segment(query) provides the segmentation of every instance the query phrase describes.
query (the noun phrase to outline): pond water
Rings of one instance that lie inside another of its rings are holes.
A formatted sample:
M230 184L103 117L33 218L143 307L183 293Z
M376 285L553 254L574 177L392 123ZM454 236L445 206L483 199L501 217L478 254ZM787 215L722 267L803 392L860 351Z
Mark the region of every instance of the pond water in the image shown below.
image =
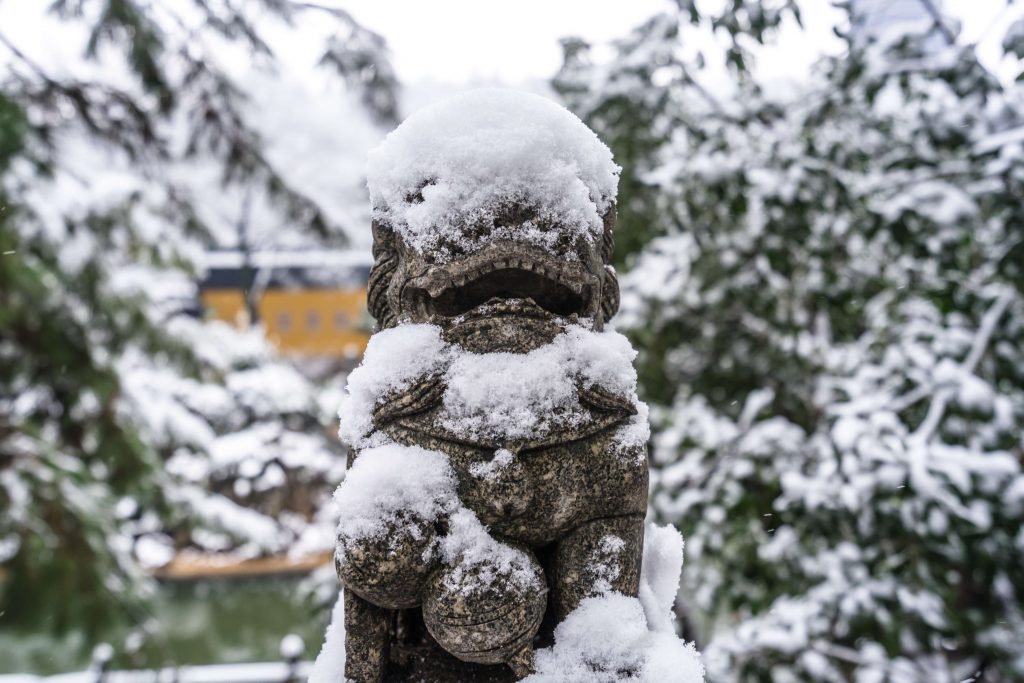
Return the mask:
M153 606L153 621L160 629L133 655L124 653L124 641L129 632L128 627L98 636L77 632L60 637L23 631L0 622L0 673L29 673L43 675L82 670L88 666L92 647L99 638L111 643L117 652L111 668L155 668L172 665L280 661L279 646L282 638L290 632L302 636L306 646L305 658L313 658L318 652L329 615L329 609L317 609L299 587L303 577L284 577L206 580L162 583Z

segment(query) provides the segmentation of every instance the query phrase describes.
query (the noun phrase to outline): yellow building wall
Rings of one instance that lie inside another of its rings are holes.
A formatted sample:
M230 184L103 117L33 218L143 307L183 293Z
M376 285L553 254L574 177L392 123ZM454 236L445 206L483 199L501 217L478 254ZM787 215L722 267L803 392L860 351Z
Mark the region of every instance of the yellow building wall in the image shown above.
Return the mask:
M259 315L269 340L283 352L313 356L335 356L353 358L363 353L368 339L368 319L365 289L272 289L264 292L259 301ZM235 289L208 289L201 293L202 304L210 317L241 327L248 324L243 292Z

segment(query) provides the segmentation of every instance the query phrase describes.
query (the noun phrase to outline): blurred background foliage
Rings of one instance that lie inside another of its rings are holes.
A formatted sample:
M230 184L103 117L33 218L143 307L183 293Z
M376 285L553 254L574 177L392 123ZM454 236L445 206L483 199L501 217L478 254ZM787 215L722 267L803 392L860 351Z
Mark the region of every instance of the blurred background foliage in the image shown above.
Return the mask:
M112 623L158 628L147 616L155 585L148 571L180 551L230 552L236 560L295 549L320 531L313 514L287 509L262 510L222 480L275 476L276 485L312 489L319 508L344 469L343 449L333 437L332 407L320 401L320 391L255 331L244 332L189 317L182 299L204 249L217 246L208 195L240 191L256 199L293 238L324 247L347 243L346 232L268 154L263 133L254 125L250 94L226 66L234 52L272 72L275 52L261 32L271 21L289 27L309 13L330 24L320 63L357 94L369 118L387 128L397 121L395 82L380 37L364 29L342 10L292 2L157 4L112 0L105 2L54 2L47 10L49 36L80 50L75 68L46 68L17 47L30 33L5 24L0 34L7 61L0 104L0 193L0 438L0 613L5 623L29 629L101 631Z
M689 634L701 642L714 680L1014 680L1023 675L1021 485L1024 367L1022 94L1019 64L1014 79L1000 80L979 63L973 45L957 43L956 28L926 2L906 23L878 25L870 13L852 14L842 55L823 60L807 82L784 96L752 74L750 46L766 39L794 4L730 2L721 17L690 13L657 17L615 45L615 59L593 64L584 45L571 44L555 86L575 111L632 164L622 201L623 316L618 320L639 347L641 382L655 413L653 511L680 526L689 544L681 599ZM676 45L702 20L730 28L732 90L714 94L700 82L700 57L682 58ZM1020 23L1004 39L1004 49L1018 56Z
M652 514L684 531L688 552L678 610L686 637L697 639L713 681L1014 681L1024 677L1024 123L1024 19L1012 24L999 43L1013 71L993 74L936 1L843 2L842 47L797 84L768 80L755 68L762 46L777 40L782 24L801 25L800 1L681 0L605 46L569 36L550 90L607 142L622 167L616 240L623 295L618 325L637 345L642 394L652 406ZM0 644L17 633L55 634L84 653L101 638L132 641L121 664L139 666L215 656L206 649L168 655L188 589L153 578L172 557L220 555L237 560L328 552L333 538L328 496L343 475L345 450L332 436L339 377L311 377L274 349L257 328L246 331L189 316L182 303L205 252L237 237L238 206L248 207L266 248L367 246L361 171L364 150L402 118L401 91L383 39L341 9L294 1L145 3L138 0L57 0L46 9L47 31L77 57L73 68L39 63L23 48L28 32L0 25L5 67L0 100ZM281 37L314 26L319 40L317 73L338 97L323 99L325 129L347 148L305 146L293 135L304 120L283 114L290 94ZM307 614L320 631L314 606L332 591L330 565L306 581L265 584L263 591L295 595L274 613ZM275 655L257 648L220 655L237 660ZM253 617L242 614L223 628L238 632Z

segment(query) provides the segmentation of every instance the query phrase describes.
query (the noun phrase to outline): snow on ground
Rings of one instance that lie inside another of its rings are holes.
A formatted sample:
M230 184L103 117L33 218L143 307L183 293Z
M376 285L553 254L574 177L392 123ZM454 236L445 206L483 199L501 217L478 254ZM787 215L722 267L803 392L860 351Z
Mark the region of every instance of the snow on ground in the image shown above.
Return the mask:
M389 223L416 250L436 250L443 259L453 248L469 252L496 238L515 238L549 248L562 232L598 240L602 233L601 217L616 197L619 167L613 162L610 150L574 115L561 106L538 95L503 89L480 89L420 109L395 130L369 156L368 179L374 216ZM513 226L498 225L496 219L511 202L524 202L535 211L534 216ZM466 225L483 226L482 236L468 237L464 229Z

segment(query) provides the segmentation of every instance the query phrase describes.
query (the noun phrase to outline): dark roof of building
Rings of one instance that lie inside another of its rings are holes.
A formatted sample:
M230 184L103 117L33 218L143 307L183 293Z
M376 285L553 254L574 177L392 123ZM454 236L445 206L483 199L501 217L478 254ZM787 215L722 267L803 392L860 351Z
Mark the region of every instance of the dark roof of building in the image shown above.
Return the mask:
M311 251L252 252L247 256L238 251L217 251L206 254L204 261L205 268L199 284L200 289L249 289L255 286L266 289L351 288L365 288L373 256L361 251Z

